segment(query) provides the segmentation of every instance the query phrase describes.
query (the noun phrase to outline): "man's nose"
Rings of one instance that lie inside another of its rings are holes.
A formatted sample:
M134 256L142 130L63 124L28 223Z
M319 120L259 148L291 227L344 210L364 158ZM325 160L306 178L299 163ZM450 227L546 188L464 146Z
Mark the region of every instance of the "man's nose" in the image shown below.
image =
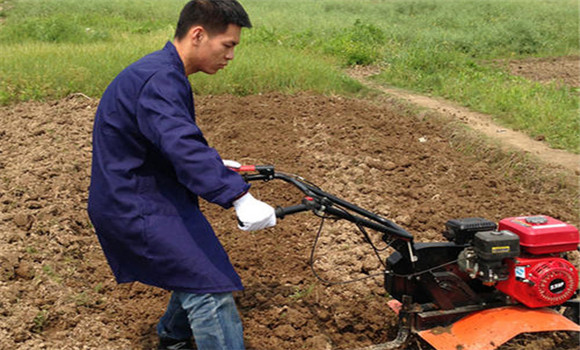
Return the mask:
M226 58L228 60L233 60L234 58L234 50L233 48L229 50L226 53L225 59Z

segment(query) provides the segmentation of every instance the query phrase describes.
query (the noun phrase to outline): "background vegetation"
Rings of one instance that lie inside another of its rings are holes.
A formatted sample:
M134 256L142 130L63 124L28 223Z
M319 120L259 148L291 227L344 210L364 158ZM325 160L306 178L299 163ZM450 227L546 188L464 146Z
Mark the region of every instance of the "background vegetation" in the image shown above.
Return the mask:
M532 136L543 135L552 146L580 152L580 129L578 121L578 91L574 88L541 84L511 75L495 61L530 57L559 56L579 53L578 3L571 0L242 0L252 19L255 28L245 31L234 64L218 74L219 79L197 74L191 77L195 93L203 94L233 93L242 95L273 91L289 93L306 90L323 93L346 94L364 93L364 88L345 74L343 68L353 65L374 65L382 67L382 73L376 77L377 82L452 99L473 109L497 116L503 124L529 132ZM134 60L161 47L173 34L175 22L184 0L9 0L0 2L0 104L32 99L59 98L77 91L97 98L117 73Z

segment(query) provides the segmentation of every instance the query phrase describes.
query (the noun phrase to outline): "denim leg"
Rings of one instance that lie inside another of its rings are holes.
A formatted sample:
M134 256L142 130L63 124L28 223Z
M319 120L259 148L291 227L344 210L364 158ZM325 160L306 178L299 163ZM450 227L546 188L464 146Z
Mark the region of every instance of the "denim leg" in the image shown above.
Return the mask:
M165 313L160 320L157 326L157 332L160 337L165 338L169 338L179 340L192 339L192 333L186 311L181 307L181 302L174 291L172 294Z
M245 349L243 339L243 327L235 303L232 293L202 294L178 293L182 308L186 311L198 350L241 350Z

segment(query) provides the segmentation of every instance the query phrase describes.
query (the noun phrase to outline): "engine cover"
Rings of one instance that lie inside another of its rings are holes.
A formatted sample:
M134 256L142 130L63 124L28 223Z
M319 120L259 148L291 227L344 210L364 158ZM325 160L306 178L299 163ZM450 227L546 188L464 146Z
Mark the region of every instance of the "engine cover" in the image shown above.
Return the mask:
M554 306L562 304L573 296L578 286L578 271L570 262L564 259L556 257L536 258L525 258L521 257L512 260L508 260L509 275L508 279L497 283L496 288L506 294L518 301L531 308L536 308Z
M574 226L545 215L531 216L505 218L500 221L498 226L498 230L507 230L520 236L520 243L524 251L536 255L557 253L576 250L580 241L580 235L578 229Z

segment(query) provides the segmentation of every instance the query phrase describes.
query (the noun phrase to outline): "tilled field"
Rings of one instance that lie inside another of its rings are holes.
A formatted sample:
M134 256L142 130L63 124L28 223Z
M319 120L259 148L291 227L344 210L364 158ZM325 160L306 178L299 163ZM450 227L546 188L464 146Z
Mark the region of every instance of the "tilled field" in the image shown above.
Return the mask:
M531 187L505 178L501 170L456 151L449 127L425 113L418 116L389 101L376 102L308 94L292 96L270 94L240 98L228 96L198 98L198 121L211 144L226 158L249 164L274 164L278 170L301 175L327 191L399 223L415 235L418 241L438 241L445 222L450 218L479 216L494 220L524 214L545 214L579 225L574 192L557 186ZM49 103L26 103L1 108L0 148L0 349L152 349L156 340L154 328L168 300L168 292L138 284L116 285L86 215L87 188L89 183L92 121L98 102L78 96ZM247 287L236 296L244 324L247 347L254 350L321 349L349 349L383 342L395 336L396 317L386 304L387 297L379 277L348 285L326 285L316 278L307 264L321 219L305 212L281 220L276 227L253 233L238 231L234 213L206 203L204 208ZM327 220L316 252L314 268L321 277L335 282L380 273L380 264L356 228ZM520 336L501 347L505 349L578 348L577 335L562 332L548 335ZM273 205L295 205L302 196L283 182L255 183L251 193ZM426 349L430 348L422 342L411 346Z

